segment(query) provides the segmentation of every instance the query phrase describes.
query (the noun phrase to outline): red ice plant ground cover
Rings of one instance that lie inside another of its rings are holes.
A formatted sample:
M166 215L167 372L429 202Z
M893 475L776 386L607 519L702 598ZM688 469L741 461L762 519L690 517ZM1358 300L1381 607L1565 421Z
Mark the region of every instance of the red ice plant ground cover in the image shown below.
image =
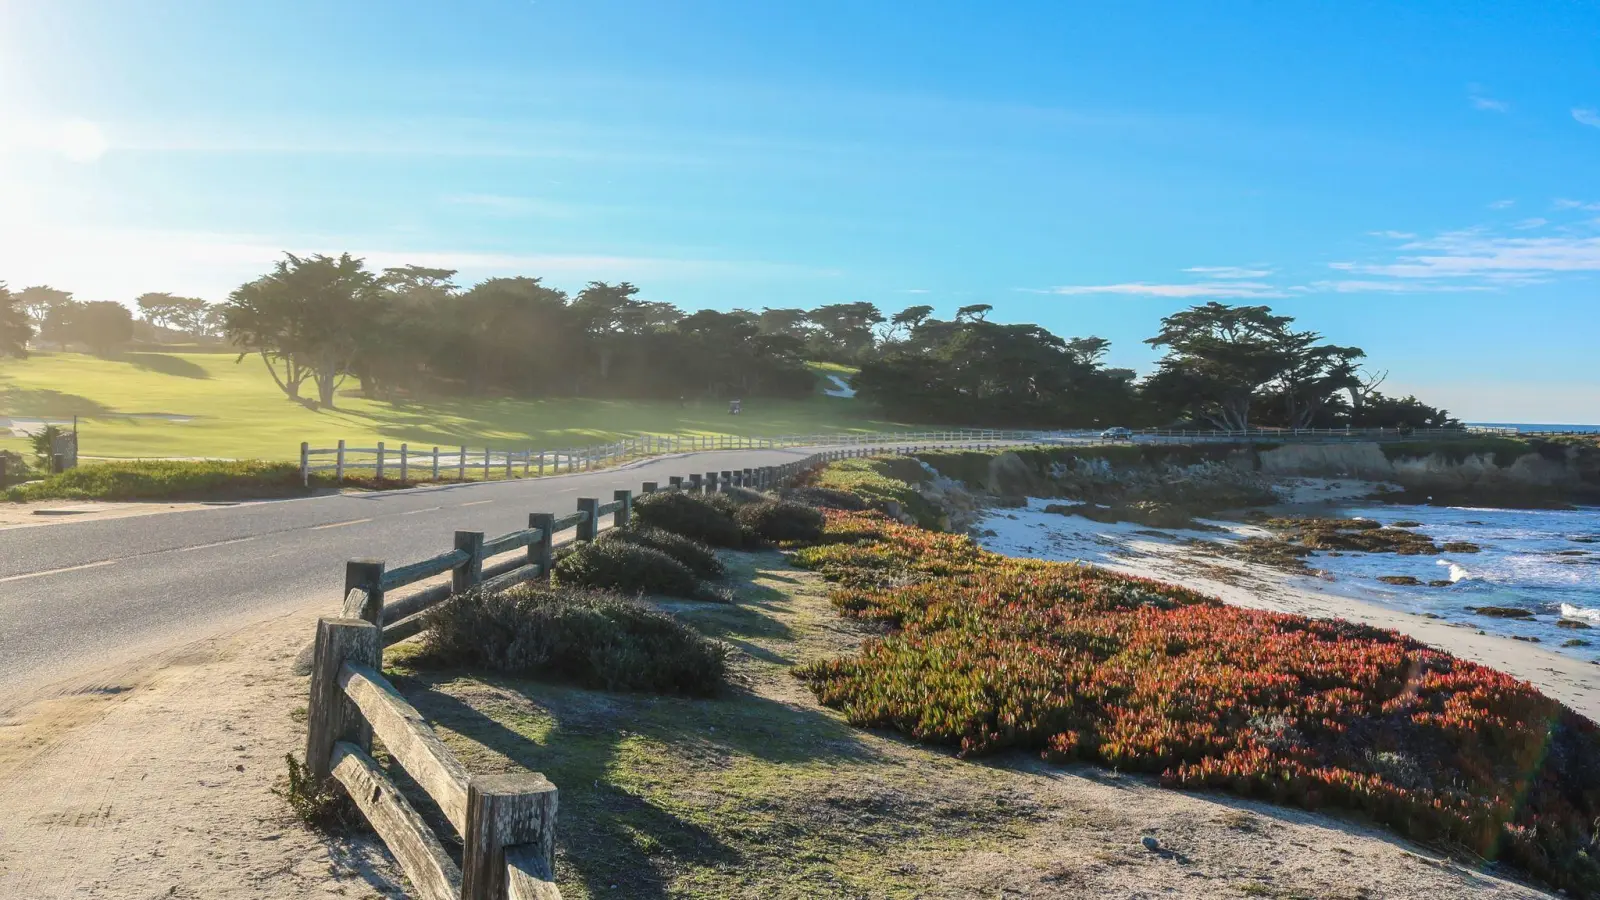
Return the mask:
M880 514L829 512L824 543L799 551L797 561L836 582L833 601L844 615L889 623L891 632L852 657L810 664L797 671L819 698L860 726L893 728L923 742L956 745L963 757L1023 748L1057 760L1079 759L1157 775L1169 786L1220 788L1310 808L1335 807L1360 811L1411 837L1451 845L1507 863L1578 896L1600 896L1595 830L1600 811L1600 732L1593 723L1505 673L1453 657L1397 633L1362 625L1231 607L1193 591L1078 565L1007 558L982 550L966 538L903 525Z

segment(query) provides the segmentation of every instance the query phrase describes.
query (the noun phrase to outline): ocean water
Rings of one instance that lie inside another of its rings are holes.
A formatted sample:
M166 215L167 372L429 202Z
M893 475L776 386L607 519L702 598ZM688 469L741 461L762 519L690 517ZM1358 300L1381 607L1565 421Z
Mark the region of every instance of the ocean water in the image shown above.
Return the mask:
M1588 659L1600 655L1600 508L1570 511L1392 506L1348 508L1345 514L1389 524L1406 520L1424 523L1417 530L1439 543L1462 541L1479 545L1479 553L1444 553L1438 556L1399 556L1392 554L1315 554L1309 563L1334 575L1334 589L1366 600L1413 612L1432 613L1454 621L1469 622L1488 632L1539 638L1544 647ZM1499 619L1468 613L1466 607L1516 607L1534 613L1531 620ZM1423 582L1449 580L1448 587L1392 586L1376 580L1387 575L1414 577ZM1558 627L1562 618L1593 626L1589 630ZM1590 640L1591 646L1562 647L1566 641Z
M1465 424L1481 427L1514 428L1526 432L1536 432L1543 431L1600 433L1600 425L1584 424L1542 424L1473 422Z
M1560 511L1374 505L1350 507L1319 513L1372 519L1386 525L1407 521L1423 523L1416 529L1440 544L1462 540L1480 546L1478 553L1445 553L1435 556L1402 556L1390 553L1315 553L1306 561L1332 578L1305 576L1306 587L1412 613L1429 614L1493 634L1537 639L1542 648L1586 660L1600 660L1600 508ZM1043 512L1049 501L1030 499L1027 508L994 510L978 525L980 545L1004 555L1114 565L1142 556L1162 545L1175 549L1182 538L1229 541L1226 532L1154 532L1132 523L1098 523L1084 518ZM1531 619L1494 618L1466 611L1485 606L1522 608L1533 614ZM1210 523L1234 531L1233 539L1262 532L1251 526L1218 521ZM1378 581L1382 576L1413 576L1423 585L1395 586ZM1562 619L1589 625L1588 629L1557 626ZM1587 645L1562 646L1570 641L1589 641Z

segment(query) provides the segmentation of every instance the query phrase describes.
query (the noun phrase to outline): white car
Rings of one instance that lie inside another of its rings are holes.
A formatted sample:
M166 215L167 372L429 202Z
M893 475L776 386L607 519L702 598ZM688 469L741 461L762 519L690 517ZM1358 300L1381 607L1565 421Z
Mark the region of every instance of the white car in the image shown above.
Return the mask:
M1109 440L1124 440L1131 441L1133 437L1131 430L1127 428L1118 426L1106 429L1100 435L1102 439Z

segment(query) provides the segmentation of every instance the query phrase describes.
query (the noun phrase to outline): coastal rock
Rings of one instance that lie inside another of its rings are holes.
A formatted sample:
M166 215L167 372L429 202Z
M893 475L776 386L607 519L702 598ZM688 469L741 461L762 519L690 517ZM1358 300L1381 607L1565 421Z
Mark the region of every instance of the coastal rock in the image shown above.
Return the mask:
M1556 623L1557 627L1575 630L1589 630L1592 626L1585 622L1579 620L1563 618Z
M1401 586L1419 586L1423 583L1416 577L1407 575L1386 575L1388 576L1378 576L1377 581L1387 584Z
M1466 608L1470 612L1489 617L1502 618L1530 619L1534 618L1533 613L1525 609L1514 607L1483 606L1485 607Z

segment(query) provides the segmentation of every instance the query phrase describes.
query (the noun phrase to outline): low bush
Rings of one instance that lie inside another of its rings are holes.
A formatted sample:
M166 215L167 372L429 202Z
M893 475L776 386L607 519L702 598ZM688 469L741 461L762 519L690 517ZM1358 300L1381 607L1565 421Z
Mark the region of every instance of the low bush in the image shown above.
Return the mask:
M752 530L765 540L774 541L797 541L814 542L821 539L825 519L819 510L793 501L768 500L764 502L741 507L734 516L740 524Z
M748 487L731 486L723 488L712 497L722 497L726 503L719 503L719 508L735 508L746 505L764 502L772 498L762 492Z
M790 500L820 509L831 509L849 511L861 511L869 508L868 504L857 495L848 491L812 486L804 486L784 490L781 495L782 499Z
M724 573L724 567L713 549L700 541L662 529L648 526L631 526L626 528L614 528L601 533L597 539L598 543L617 542L628 543L655 549L671 557L686 567L698 577L704 579L719 579Z
M886 509L891 502L896 503L925 527L937 527L943 512L918 492L914 486L930 478L917 460L903 457L881 457L877 458L853 458L834 462L813 476L809 486L828 490L853 493L870 508Z
M526 584L499 594L474 591L451 598L430 613L417 665L482 668L519 675L555 678L585 686L615 690L706 696L716 692L725 672L726 646L709 640L678 620L635 601L610 593Z
M885 623L892 631L852 656L808 664L795 671L820 699L859 726L896 729L919 741L953 745L966 757L1024 748L1054 760L1084 760L1157 775L1169 787L1218 788L1311 808L1327 806L1362 811L1405 835L1470 848L1582 897L1600 894L1600 867L1592 856L1600 801L1600 728L1510 675L1460 659L1394 632L1350 623L1228 606L1192 591L1073 564L1006 558L980 549L967 539L906 526L876 513L828 512L823 544L797 552L795 560L837 583L831 598L844 615ZM1339 532L1370 533L1354 525Z
M299 495L307 492L296 464L258 461L135 461L86 464L9 490L6 497L13 501L56 499L105 500L184 500L268 498Z
M633 515L642 524L682 535L715 547L739 548L746 544L746 535L730 513L718 508L715 500L679 491L646 494L635 501Z
M640 544L617 540L590 542L578 545L553 565L550 582L555 585L607 589L628 593L648 593L691 598L696 595L700 582L687 566L658 549Z

